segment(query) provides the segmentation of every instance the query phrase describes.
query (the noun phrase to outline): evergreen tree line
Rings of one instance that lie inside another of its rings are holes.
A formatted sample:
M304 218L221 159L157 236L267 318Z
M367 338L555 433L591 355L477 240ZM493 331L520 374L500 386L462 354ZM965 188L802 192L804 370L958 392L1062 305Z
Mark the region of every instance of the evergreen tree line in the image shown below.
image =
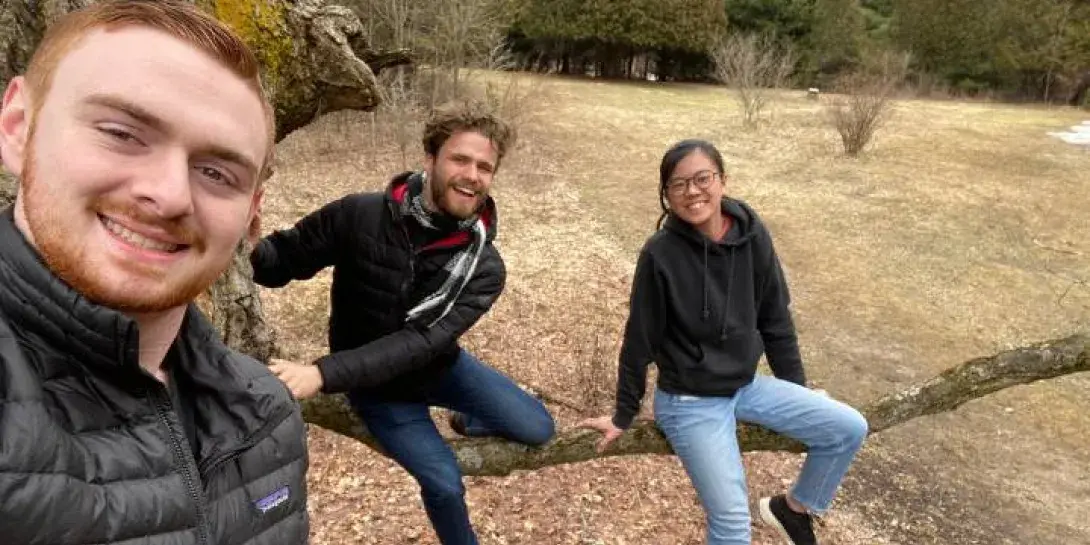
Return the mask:
M837 77L865 64L869 58L891 51L910 54L910 81L923 95L939 90L959 95L987 94L1003 99L1065 101L1076 95L1083 102L1090 79L1090 0L444 0L479 7L469 41L486 36L500 36L518 69L612 78L655 79L662 81L714 81L711 51L731 33L765 33L795 52L790 84L797 87L829 87ZM343 0L368 20L398 4L419 15L418 25L411 21L400 33L391 28L378 29L399 37L415 36L425 49L436 46L428 37L438 11L433 0Z

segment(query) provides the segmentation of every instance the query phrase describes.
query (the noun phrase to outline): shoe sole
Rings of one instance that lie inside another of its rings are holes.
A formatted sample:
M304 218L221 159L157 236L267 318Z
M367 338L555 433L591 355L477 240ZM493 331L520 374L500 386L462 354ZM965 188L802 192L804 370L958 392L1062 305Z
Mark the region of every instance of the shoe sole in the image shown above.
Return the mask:
M786 530L771 511L770 506L770 498L762 498L759 503L759 509L762 521L766 524L776 529L786 545L795 545L795 542L791 539Z

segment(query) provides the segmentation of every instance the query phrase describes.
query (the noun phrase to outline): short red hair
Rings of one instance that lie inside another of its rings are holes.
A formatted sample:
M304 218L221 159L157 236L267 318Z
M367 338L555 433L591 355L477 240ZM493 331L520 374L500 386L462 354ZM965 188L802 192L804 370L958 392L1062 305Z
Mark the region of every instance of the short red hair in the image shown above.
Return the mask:
M260 181L268 178L271 173L274 152L275 126L274 112L261 80L261 66L253 52L231 28L198 8L193 4L176 0L105 0L64 15L48 28L30 60L25 79L32 111L37 113L50 89L55 71L60 62L86 35L97 29L111 30L129 26L139 26L161 31L208 54L237 76L249 83L261 100L265 111L269 138L268 150L261 170Z

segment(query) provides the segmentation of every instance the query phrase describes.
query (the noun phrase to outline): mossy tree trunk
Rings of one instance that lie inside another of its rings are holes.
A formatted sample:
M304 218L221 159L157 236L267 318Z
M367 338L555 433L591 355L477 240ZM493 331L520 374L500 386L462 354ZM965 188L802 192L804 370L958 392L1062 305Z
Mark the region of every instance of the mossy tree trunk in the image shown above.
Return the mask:
M1090 99L1088 99L1088 91L1090 91L1090 69L1082 72L1076 81L1075 81L1069 94L1068 103L1072 106L1084 106L1090 104Z

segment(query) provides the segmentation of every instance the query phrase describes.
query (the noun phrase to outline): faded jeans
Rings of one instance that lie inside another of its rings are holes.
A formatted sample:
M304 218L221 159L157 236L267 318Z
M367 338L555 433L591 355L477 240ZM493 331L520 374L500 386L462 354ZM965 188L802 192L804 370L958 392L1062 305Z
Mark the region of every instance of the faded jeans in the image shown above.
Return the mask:
M809 447L806 459L790 495L814 514L821 515L828 509L843 478L867 434L867 422L856 409L808 388L771 377L758 375L753 382L737 391L733 397L701 397L671 394L656 388L654 406L656 422L681 460L694 486L705 511L708 545L749 545L751 540L750 517L746 482L737 438L736 421L742 421L759 425L800 441Z

